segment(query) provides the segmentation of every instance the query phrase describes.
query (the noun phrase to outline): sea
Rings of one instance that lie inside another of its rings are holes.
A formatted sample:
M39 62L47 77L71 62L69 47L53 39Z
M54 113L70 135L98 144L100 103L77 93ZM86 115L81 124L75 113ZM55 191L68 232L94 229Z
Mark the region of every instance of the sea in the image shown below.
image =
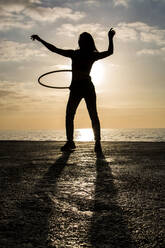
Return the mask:
M147 142L165 142L165 128L132 128L128 129L101 129L101 133L102 141L134 141L138 142L142 141ZM6 140L21 141L65 141L66 139L65 130L16 130L1 130L0 133L0 140L2 141ZM87 128L83 129L75 129L74 137L75 141L93 141L94 139L93 132L91 128Z

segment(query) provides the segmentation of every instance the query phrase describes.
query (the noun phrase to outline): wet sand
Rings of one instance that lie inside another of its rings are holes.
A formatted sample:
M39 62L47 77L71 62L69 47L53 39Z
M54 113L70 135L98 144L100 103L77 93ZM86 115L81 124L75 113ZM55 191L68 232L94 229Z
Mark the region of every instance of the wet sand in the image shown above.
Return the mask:
M93 142L81 142L77 143L77 148L75 152L69 154L60 152L60 148L64 142L32 142L0 141L0 248L44 248L53 247L60 248L65 247L74 248L82 247L115 248L125 247L140 248L161 248L165 247L165 208L164 200L165 192L165 143L133 142L103 142L103 150L105 158L99 158L93 151Z

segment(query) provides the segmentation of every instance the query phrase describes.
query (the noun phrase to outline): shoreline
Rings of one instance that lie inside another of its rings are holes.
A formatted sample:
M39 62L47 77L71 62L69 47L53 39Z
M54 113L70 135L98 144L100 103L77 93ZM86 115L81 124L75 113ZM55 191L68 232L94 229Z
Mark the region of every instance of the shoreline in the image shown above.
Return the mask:
M131 141L136 142L142 141L147 142L165 142L165 128L159 129L161 128L155 129L146 129L142 128L140 129L136 128L132 129L101 129L101 140L104 141L117 141L121 142L125 141L127 142ZM6 140L4 141L11 140L16 141L20 140L31 141L29 140L40 141L65 141L66 139L66 135L65 130L30 130L32 131L24 130L20 131L7 131L1 132L0 130L0 140ZM91 128L88 128L84 129L75 129L74 138L75 141L82 142L94 141L93 132Z

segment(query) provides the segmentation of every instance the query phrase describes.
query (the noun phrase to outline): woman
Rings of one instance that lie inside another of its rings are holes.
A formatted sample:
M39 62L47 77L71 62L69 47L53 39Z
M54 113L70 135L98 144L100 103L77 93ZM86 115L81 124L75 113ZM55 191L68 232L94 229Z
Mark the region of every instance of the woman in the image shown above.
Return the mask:
M89 33L85 32L81 34L78 41L79 49L75 50L68 50L60 49L51 44L50 44L43 40L37 35L32 35L31 38L33 40L37 40L40 42L51 51L61 55L72 59L72 79L70 87L70 92L69 99L67 104L66 113L66 131L67 141L65 145L60 149L63 151L70 151L76 148L75 144L73 140L74 123L73 123L76 110L82 98L86 99L85 100L91 121L95 139L95 153L102 153L101 145L100 140L101 140L100 135L100 124L97 112L96 103L96 95L94 86L91 80L90 73L93 63L98 60L104 58L113 54L113 39L115 32L112 27L108 33L109 41L109 45L108 50L102 52L98 52L95 45L93 38Z

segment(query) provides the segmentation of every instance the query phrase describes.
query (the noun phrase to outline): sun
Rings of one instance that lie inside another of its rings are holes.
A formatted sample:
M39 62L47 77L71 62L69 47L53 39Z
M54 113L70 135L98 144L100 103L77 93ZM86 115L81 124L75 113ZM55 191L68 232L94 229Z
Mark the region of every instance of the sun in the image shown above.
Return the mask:
M79 141L92 141L94 140L94 136L93 131L91 128L86 128L82 129L77 129L76 132L76 140Z
M104 78L104 68L102 62L98 61L96 62L95 63L92 68L91 72L90 76L91 75L92 80L95 85L98 85L102 83Z

